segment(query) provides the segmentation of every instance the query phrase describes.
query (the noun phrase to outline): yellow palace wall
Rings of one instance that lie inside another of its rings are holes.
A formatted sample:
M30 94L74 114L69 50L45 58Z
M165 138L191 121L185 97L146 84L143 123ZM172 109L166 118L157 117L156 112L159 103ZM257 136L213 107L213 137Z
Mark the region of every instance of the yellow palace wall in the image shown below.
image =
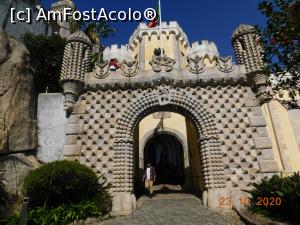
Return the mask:
M287 110L281 103L276 100L272 100L272 101L263 105L262 108L263 113L266 119L268 132L272 142L273 150L275 159L278 163L279 167L283 174L283 175L287 175L293 172L300 171L300 109Z

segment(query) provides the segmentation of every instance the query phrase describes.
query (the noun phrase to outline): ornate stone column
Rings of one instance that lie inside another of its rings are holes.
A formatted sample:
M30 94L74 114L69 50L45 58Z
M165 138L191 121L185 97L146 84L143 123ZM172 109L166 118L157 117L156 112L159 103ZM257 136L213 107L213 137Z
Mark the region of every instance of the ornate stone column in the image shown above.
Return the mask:
M205 189L202 195L203 204L210 208L216 208L220 207L220 198L223 196L227 196L227 190L226 190L223 158L222 154L220 150L220 145L217 136L201 136L198 140L200 150L200 154L202 165L202 171Z
M133 193L133 177L134 173L133 168L134 163L133 160L133 155L134 151L133 146L133 140L120 140L115 143L114 148L115 153L114 154L114 176L113 199L113 204L112 213L115 215L122 215L128 214L133 211L136 207L136 199Z
M65 47L62 67L61 72L60 82L63 87L64 94L65 98L65 109L69 115L73 110L73 108L78 98L82 91L84 86L84 82L85 74L90 71L91 65L91 53L92 45L89 39L82 31L78 31L70 36L67 40L67 43Z
M263 47L261 43L259 34L256 28L250 25L241 24L235 31L232 36L232 44L239 64L241 64L245 66L248 78L252 84L252 85L261 104L270 100L270 98L266 90L267 84L267 65L264 59Z

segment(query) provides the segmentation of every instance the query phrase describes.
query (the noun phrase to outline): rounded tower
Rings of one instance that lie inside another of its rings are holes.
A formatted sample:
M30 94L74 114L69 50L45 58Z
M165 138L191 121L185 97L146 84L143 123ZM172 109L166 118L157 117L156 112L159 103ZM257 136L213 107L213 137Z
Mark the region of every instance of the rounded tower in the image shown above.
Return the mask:
M82 31L78 31L70 36L67 40L66 46L65 47L62 68L61 73L60 82L63 88L63 92L65 97L65 107L66 111L70 111L73 107L82 91L84 86L84 78L86 73L90 71L91 67L91 61L92 45L90 40L87 35L85 35Z
M247 75L255 89L259 97L265 95L267 78L266 67L267 65L264 59L263 48L261 43L259 34L257 30L254 26L242 24L233 32L232 39L232 43L238 63L245 66L246 71Z

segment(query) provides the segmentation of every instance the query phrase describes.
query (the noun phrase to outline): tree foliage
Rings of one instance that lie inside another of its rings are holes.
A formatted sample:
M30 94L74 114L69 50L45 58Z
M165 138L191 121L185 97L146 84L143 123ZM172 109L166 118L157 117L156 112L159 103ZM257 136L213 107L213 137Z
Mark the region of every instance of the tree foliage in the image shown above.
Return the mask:
M98 21L86 21L80 20L82 21L72 21L71 24L71 30L72 32L76 32L77 30L81 30L88 36L92 43L92 44L98 48L98 52L94 53L92 56L92 62L95 63L98 59L100 53L100 61L103 61L103 55L102 53L104 49L104 47L102 44L102 39L108 37L116 32L116 30L110 26L110 24L104 19L102 19Z
M108 37L115 32L115 29L110 26L107 22L107 21L103 19L104 20L88 22L88 23L85 22L81 24L81 29L85 32L92 42L94 44L101 44L101 40Z
M300 0L264 0L259 5L259 9L267 19L267 23L265 27L260 27L261 35L265 50L266 59L270 66L270 72L274 74L279 79L278 87L284 89L295 88L300 89L299 83L300 75L299 76L300 56Z
M29 51L30 55L31 64L35 71L34 74L34 86L36 93L51 92L61 92L61 87L59 83L61 65L62 63L65 43L65 39L62 38L58 35L49 36L41 35L34 35L30 33L26 33L22 39Z

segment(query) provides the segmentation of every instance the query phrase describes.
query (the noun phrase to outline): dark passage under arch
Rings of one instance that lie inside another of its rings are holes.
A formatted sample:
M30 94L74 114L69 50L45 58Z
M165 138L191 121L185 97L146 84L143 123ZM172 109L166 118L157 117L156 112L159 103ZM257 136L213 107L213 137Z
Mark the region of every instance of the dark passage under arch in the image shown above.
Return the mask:
M146 144L144 151L144 156L145 168L148 161L155 167L157 176L156 184L164 184L183 185L185 182L184 159L183 149L182 145L178 139L172 135L163 133L155 134Z

